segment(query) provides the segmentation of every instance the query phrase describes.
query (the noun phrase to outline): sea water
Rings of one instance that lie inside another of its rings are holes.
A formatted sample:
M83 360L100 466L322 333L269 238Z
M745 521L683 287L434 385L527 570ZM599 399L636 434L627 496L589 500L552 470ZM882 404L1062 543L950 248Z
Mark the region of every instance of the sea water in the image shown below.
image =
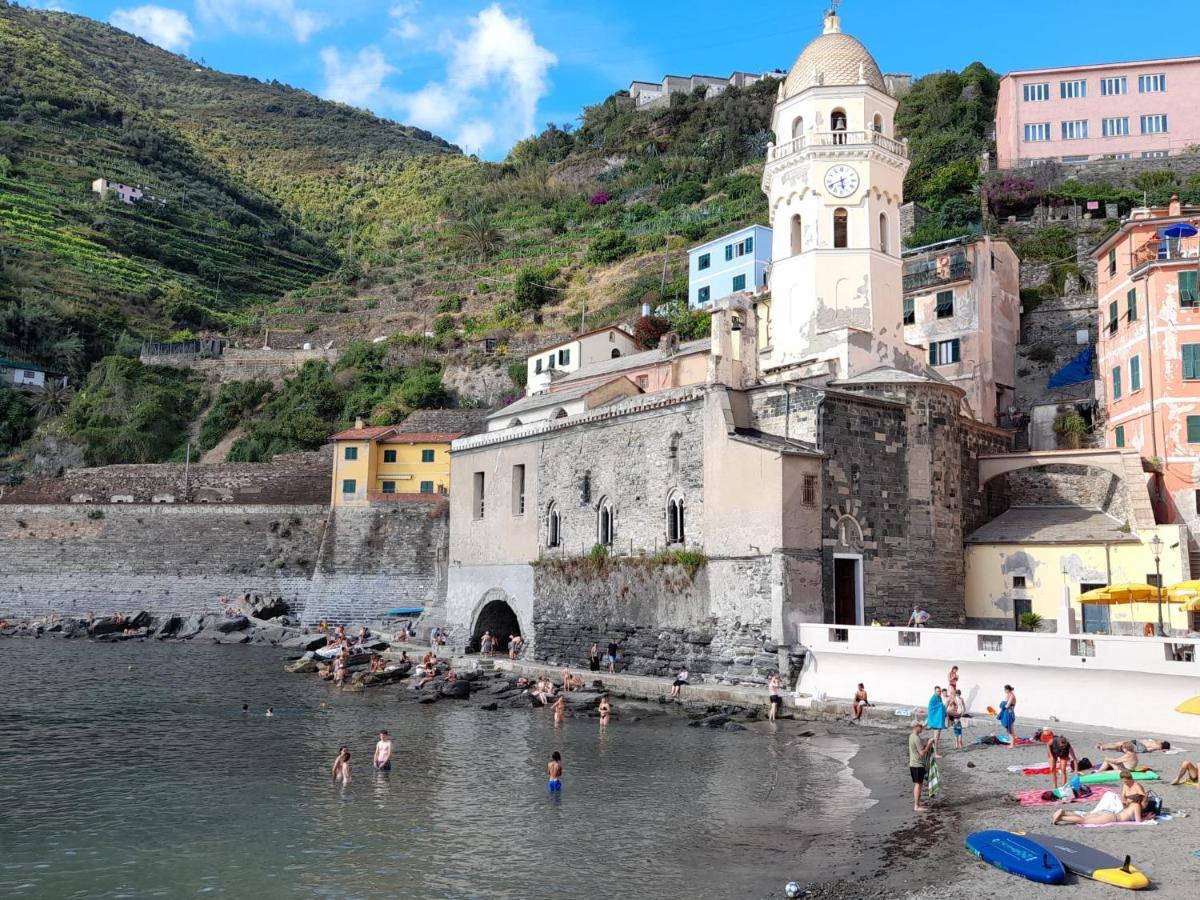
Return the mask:
M786 880L819 879L821 872L797 872L798 861L817 835L845 830L854 800L841 801L828 786L845 777L836 753L819 752L801 737L689 728L679 715L615 722L602 734L594 718L574 718L556 729L547 710L482 711L463 702L400 703L398 687L341 695L311 676L286 675L280 651L258 647L10 639L0 641L0 665L6 689L0 737L0 896L63 898L184 896L470 898L775 897ZM391 731L395 756L390 774L373 773L370 758L380 728ZM354 776L347 788L331 784L330 767L340 744L351 747ZM554 749L563 755L565 774L561 796L546 791L545 764Z

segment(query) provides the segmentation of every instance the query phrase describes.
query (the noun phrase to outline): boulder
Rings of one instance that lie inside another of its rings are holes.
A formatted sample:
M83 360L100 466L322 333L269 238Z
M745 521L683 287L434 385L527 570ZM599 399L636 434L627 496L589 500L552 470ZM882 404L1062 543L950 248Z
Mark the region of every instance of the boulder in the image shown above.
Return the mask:
M724 731L731 732L746 731L747 729L745 726L733 721L729 721L722 726Z
M192 639L202 631L204 627L204 617L200 616L192 616L183 620L179 627L175 632L174 637L181 640Z
M439 687L439 693L444 697L454 699L466 699L470 694L470 683L462 680L449 681L442 682Z
M698 727L723 728L726 724L731 722L729 716L721 714L707 716L688 723L689 727Z
M480 706L480 709L486 711L494 711L498 709L498 703L493 701L494 702L485 703Z
M136 629L147 628L153 623L153 618L147 611L141 611L134 616L129 620L127 627Z
M174 636L182 625L184 620L179 616L173 615L164 618L154 632L154 636L159 639L162 639Z
M517 689L515 682L510 682L505 680L499 682L487 689L489 694L504 694Z
M565 698L567 707L574 710L581 710L592 709L598 706L601 694L589 691L578 690L560 694Z
M216 621L213 627L220 632L226 634L246 629L250 623L248 617L239 615L240 616L223 617Z
M299 659L285 666L285 671L292 673L307 674L316 673L319 669L318 663L312 659Z
M213 636L214 642L220 644L241 644L249 642L251 638L249 634L243 631L229 633L219 632Z
M122 632L128 625L124 622L118 622L110 618L94 621L88 629L89 634L93 637L97 638L103 635Z
M435 703L439 698L439 694L435 693L425 693L420 696L418 702L425 704Z
M250 613L254 617L266 620L279 618L288 614L290 608L288 603L282 597L270 598L255 597L249 605Z
M344 692L362 692L364 689L364 684L360 681L351 681L343 684L341 690Z
M327 636L324 634L303 634L282 641L281 646L290 649L298 649L306 652L324 647L327 642Z
M369 686L393 683L399 681L408 676L411 669L411 664L405 664L382 672L372 673L368 672L363 674L361 681L364 685Z

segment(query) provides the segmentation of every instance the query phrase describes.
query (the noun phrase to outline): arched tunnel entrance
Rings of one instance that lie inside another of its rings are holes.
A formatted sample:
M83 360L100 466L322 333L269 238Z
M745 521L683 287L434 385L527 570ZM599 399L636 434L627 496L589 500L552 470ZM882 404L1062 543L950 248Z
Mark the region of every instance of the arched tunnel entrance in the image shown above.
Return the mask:
M479 652L483 632L490 632L497 640L497 650L507 652L511 635L520 635L521 631L517 615L506 600L494 599L484 605L478 614L473 628L471 641L468 647L468 652Z

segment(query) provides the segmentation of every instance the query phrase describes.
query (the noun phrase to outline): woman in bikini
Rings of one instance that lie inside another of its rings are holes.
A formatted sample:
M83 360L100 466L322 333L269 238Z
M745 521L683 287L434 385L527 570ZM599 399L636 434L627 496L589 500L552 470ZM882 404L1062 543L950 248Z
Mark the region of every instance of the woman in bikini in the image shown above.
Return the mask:
M1188 782L1200 782L1200 766L1196 763L1185 761L1182 764L1176 778L1170 783L1173 785L1179 785Z
M1055 812L1052 818L1052 824L1057 825L1071 824L1086 825L1102 825L1127 822L1140 823L1143 819L1147 797L1141 785L1134 781L1130 773L1126 772L1121 775L1122 790L1120 798L1115 802L1121 805L1121 810L1117 813L1103 807L1112 802L1109 795L1103 798L1094 810L1085 814L1079 814L1060 809Z
M609 700L608 695L603 695L600 700L598 707L599 715L599 724L602 729L606 728L610 722L611 710L611 706Z

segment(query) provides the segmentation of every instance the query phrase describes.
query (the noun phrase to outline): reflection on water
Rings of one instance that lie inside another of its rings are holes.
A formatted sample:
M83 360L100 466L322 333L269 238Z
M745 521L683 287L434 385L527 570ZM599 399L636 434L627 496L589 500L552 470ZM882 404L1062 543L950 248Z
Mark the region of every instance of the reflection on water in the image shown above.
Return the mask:
M613 725L602 735L594 718L570 719L556 730L547 711L484 712L445 701L435 706L396 703L396 691L338 695L308 677L284 675L278 654L255 648L143 644L103 645L42 639L0 641L8 704L0 739L0 895L55 897L135 897L210 894L244 897L571 898L652 897L753 897L774 895L789 878L817 878L791 869L813 835L843 829L858 797L836 804L830 796L840 765L796 739L686 728L675 718ZM370 770L373 745L379 728L389 728L394 742L393 770L384 776ZM354 778L345 788L332 785L329 768L341 743L351 747ZM547 795L544 766L554 749L562 754L566 772L561 797Z

